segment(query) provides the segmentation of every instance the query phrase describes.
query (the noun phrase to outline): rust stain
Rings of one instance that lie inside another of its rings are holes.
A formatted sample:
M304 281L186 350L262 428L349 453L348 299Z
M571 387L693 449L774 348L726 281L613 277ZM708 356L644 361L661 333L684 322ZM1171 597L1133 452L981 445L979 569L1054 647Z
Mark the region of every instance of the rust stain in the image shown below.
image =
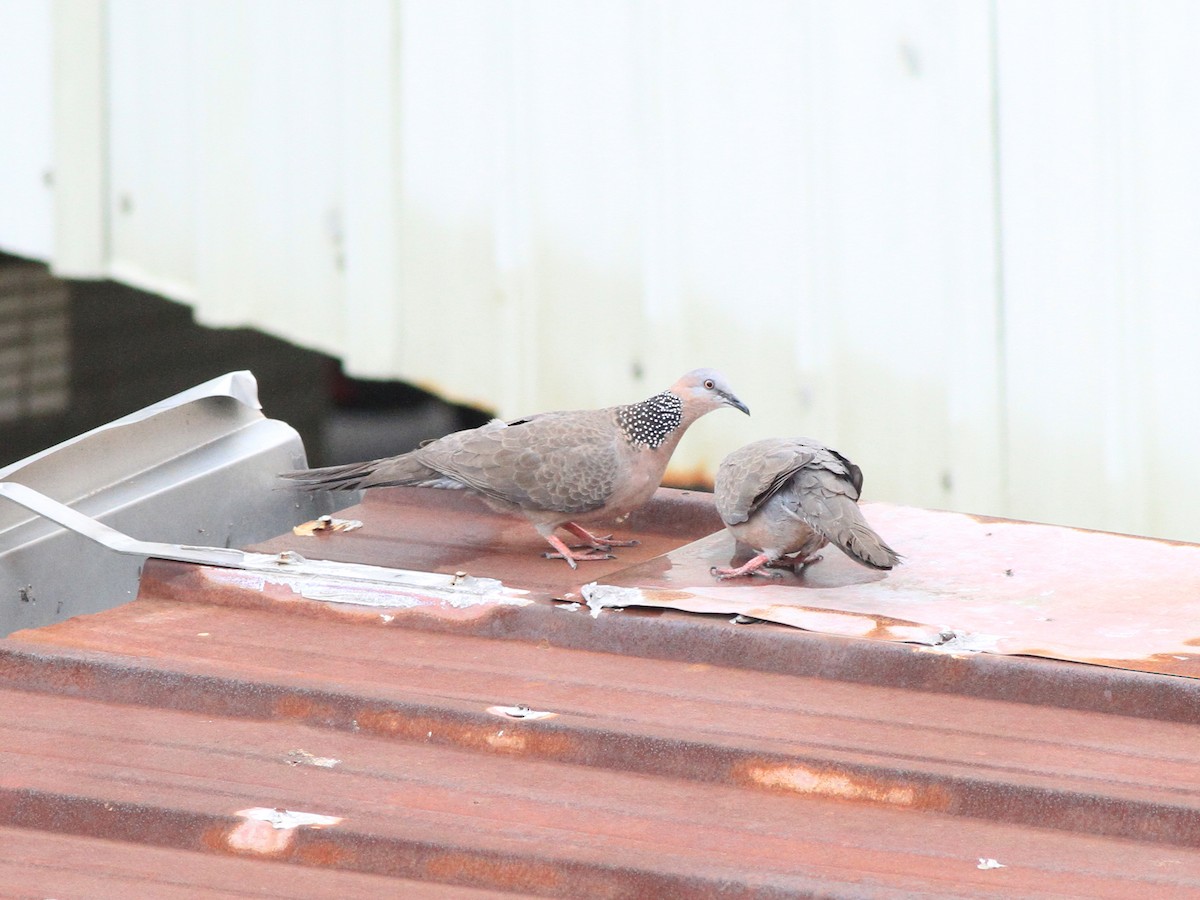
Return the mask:
M1119 669L1124 669L1196 679L1200 679L1200 656L1184 653L1175 654L1167 653L1155 653L1140 659L1125 658L1117 659L1098 657L1082 660L1093 665ZM1036 649L1025 650L1026 655L1054 658L1056 654Z
M289 692L279 696L276 701L274 707L273 717L285 720L311 721L327 711L327 708L321 707L305 695Z
M229 837L231 833L241 823L240 821L233 824L222 824L209 827L203 830L199 837L198 843L201 848L215 853L228 854L231 850L229 843Z
M586 740L581 736L564 730L543 728L535 722L528 725L522 724L519 731L515 732L520 738L520 753L535 754L542 758L558 760L573 759L578 756ZM505 727L505 735L510 734L509 727Z
M882 615L876 614L865 617L874 620L875 628L867 633L867 637L875 639L895 639L930 632L930 626L918 622Z
M294 721L314 725L358 730L361 724L355 716L353 706L347 706L341 694L325 695L328 699L316 699L306 691L287 690L275 695L272 701L269 714L271 718L286 721ZM369 721L373 712L366 712L366 716Z
M943 810L950 806L949 794L939 789L931 789L914 783L895 780L874 779L832 768L792 763L770 763L751 761L735 766L733 777L737 782L771 790L832 799L865 802L893 806Z
M508 732L504 729L500 729L494 734L487 735L485 739L488 746L495 750L516 753L525 753L527 746L527 740L524 734Z
M407 740L445 744L472 750L485 750L508 754L533 755L544 758L561 759L577 754L580 744L579 738L564 731L546 729L535 719L505 719L501 721L493 714L482 711L479 717L397 713L392 710L366 709L358 712L353 719L357 730Z
M436 727L440 730L444 722L438 719L424 717L418 718L401 714L391 710L363 709L354 714L353 720L358 729L362 731L386 736L412 739L423 738Z
M424 875L430 879L452 883L485 885L502 890L521 890L540 889L544 891L559 891L567 887L564 881L564 873L551 865L524 860L509 860L475 854L443 852L433 855L424 862Z
M334 533L352 531L362 527L362 522L358 520L335 518L327 514L314 520L295 526L292 530L293 534L300 537L311 536L322 536Z
M85 694L94 690L98 684L94 667L85 662L70 661L48 668L21 656L0 652L0 679L10 683L49 686L63 689L68 692ZM9 640L25 640L34 643L44 643L81 649L90 649L86 640L56 642L53 637L42 634L46 629L18 631L9 636Z
M308 837L305 833L304 838L294 852L295 860L306 865L336 868L355 868L357 857L348 847L327 840Z
M679 590L665 589L655 590L653 596L656 601L660 601L665 604L685 602L694 600L695 596L692 592Z

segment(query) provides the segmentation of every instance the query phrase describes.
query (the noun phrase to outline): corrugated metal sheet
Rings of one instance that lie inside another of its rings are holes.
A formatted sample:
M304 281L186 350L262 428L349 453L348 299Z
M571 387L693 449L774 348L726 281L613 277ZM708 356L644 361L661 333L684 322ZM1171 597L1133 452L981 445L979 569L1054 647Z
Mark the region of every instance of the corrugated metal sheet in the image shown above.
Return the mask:
M531 604L459 609L449 603L366 607L311 598L264 577L180 563L148 561L137 601L0 641L0 830L28 865L2 864L7 891L30 896L110 895L463 896L489 892L595 897L992 896L1180 897L1200 895L1200 761L1200 680L1016 655L932 652L928 647L827 635L669 610L602 610L597 617L555 599L579 593L584 580L626 581L633 572L668 574L673 553L700 553L715 525L707 496L664 491L630 523L643 545L577 571L539 557L541 541L529 528L454 494L402 489L378 492L346 514L365 523L357 531L279 538L257 549L487 575L530 590ZM917 510L889 521L896 546L919 544L925 521ZM1141 613L1117 592L1095 595L1095 608L1115 620ZM1134 573L1153 546L1129 539L1119 564ZM1045 540L1029 551L1062 562L1065 548ZM786 596L804 586L768 585L753 590Z
M1143 671L1200 676L1200 546L1061 527L868 503L863 507L878 533L902 535L906 564L888 573L868 570L835 551L826 551L821 565L797 577L716 582L708 570L735 559L733 538L723 532L671 551L665 561L632 567L586 591L590 605L669 607L696 612L749 616L827 633L927 644L941 652L974 651L1065 659ZM1138 561L1131 567L1113 563L1124 558Z

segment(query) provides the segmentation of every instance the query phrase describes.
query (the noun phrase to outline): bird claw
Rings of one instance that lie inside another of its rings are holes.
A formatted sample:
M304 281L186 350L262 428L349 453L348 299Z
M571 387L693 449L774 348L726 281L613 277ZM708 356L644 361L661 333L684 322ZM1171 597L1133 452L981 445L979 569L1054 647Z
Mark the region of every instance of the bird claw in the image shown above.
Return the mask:
M710 567L710 574L720 580L725 580L736 577L748 575L778 579L782 577L781 573L774 571L763 571L764 568L770 566L773 562L764 554L760 554L739 567Z
M741 576L752 576L770 578L776 580L782 579L782 573L778 571L766 571L762 568L750 569L743 571L737 568L722 568L715 566L711 566L709 571L710 575L722 581Z
M592 546L596 549L609 549L613 547L632 547L640 545L640 541L633 539L615 539L612 534L601 537L595 536Z
M587 543L570 549L579 549L585 547L594 550L606 552L614 547L629 547L638 546L640 542L635 539L625 540L615 539L612 534L601 536L595 535L574 521L563 524L563 528Z
M547 551L542 554L543 558L550 559L563 559L568 562L572 569L577 568L576 561L599 561L616 559L617 557L611 553L601 552L597 549L595 552L583 553L572 552L568 554ZM577 548L569 548L573 550Z
M595 542L586 543L577 545L568 545L572 551L579 550L591 550L607 552L616 547L628 547L637 546L641 543L636 540L610 540L606 538L598 538Z
M751 576L767 578L774 580L782 580L783 576L783 572L773 567L765 566L761 568L752 570L746 573Z
M577 548L570 548L555 536L551 535L547 539L555 551L542 553L544 558L553 559L565 559L572 569L577 568L576 561L585 560L609 560L617 558L604 549L594 548L586 552L577 552Z

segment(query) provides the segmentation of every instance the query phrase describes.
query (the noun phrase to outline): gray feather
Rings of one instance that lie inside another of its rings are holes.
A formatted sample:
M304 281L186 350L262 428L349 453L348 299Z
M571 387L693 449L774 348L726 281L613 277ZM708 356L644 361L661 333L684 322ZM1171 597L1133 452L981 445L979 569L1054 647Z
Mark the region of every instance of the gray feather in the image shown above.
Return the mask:
M861 564L878 569L890 569L902 559L869 527L857 505L863 482L862 471L841 454L813 440L772 438L751 443L729 455L717 470L714 499L723 521L738 539L777 559L783 556L808 556L829 541Z

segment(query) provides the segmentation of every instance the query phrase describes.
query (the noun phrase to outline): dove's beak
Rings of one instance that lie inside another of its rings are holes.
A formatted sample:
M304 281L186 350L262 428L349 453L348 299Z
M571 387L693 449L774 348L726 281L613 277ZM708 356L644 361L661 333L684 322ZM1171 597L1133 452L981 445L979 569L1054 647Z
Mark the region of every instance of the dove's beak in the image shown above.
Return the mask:
M722 392L721 397L727 405L737 409L747 415L750 415L750 411L747 405L734 395Z

